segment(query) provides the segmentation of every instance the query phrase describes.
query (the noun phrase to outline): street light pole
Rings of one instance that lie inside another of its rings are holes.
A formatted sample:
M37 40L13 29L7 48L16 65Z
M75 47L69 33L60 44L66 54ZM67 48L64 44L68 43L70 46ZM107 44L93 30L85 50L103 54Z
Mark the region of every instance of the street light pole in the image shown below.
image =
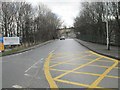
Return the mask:
M106 41L107 39L107 49L110 50L109 43L110 43L109 40L109 34L108 21L108 3L106 1L106 26L107 36Z

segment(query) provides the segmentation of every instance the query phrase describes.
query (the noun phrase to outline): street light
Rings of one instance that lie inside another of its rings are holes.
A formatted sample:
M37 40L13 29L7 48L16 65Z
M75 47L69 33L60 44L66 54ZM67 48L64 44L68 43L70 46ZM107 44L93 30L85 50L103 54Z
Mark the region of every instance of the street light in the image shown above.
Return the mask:
M110 50L109 43L110 43L109 40L109 34L108 21L108 3L106 1L106 26L107 36L106 40L107 38L107 49Z

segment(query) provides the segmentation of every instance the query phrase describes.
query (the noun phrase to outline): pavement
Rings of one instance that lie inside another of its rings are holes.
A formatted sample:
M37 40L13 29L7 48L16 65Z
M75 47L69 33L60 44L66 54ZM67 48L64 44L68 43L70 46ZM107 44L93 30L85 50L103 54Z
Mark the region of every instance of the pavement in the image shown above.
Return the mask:
M120 60L120 47L114 46L110 46L110 50L107 50L107 46L106 45L98 44L90 42L88 42L78 39L74 39L82 45L93 51L103 55L105 55L112 58L116 58L116 59Z
M47 44L40 47L35 48L28 51L8 56L4 56L2 59L2 87L5 88L118 88L118 81L120 77L118 74L119 66L118 67L119 62L118 60L98 54L90 50L83 46L73 39L67 39L65 40L55 40L54 42L50 43Z

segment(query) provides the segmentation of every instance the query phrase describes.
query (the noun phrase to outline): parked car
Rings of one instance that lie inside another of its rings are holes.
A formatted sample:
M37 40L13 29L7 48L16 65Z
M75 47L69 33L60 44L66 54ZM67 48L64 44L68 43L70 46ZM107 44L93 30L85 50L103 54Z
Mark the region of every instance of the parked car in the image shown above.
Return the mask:
M60 39L61 40L65 40L65 36L61 36Z

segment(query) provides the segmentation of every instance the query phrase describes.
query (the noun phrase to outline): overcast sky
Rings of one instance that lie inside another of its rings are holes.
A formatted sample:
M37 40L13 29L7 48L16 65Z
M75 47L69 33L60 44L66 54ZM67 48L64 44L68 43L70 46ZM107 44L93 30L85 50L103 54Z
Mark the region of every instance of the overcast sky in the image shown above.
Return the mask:
M80 3L83 2L87 2L85 1L92 2L90 1L95 2L99 2L104 1L102 2L111 1L118 1L116 0L24 0L30 2L35 5L38 4L40 3L38 2L40 2L48 6L48 8L50 8L51 9L53 13L57 14L62 20L63 22L64 20L64 23L67 27L72 26L73 26L74 20L74 18L78 15L81 8L81 7Z
M67 27L72 26L73 26L74 20L74 18L78 15L80 8L80 1L82 0L26 0L29 2L33 3L35 5L39 3L40 2L41 2L46 5L49 6L47 7L51 9L53 13L57 14L57 16L61 18L62 21L64 21L64 23Z

